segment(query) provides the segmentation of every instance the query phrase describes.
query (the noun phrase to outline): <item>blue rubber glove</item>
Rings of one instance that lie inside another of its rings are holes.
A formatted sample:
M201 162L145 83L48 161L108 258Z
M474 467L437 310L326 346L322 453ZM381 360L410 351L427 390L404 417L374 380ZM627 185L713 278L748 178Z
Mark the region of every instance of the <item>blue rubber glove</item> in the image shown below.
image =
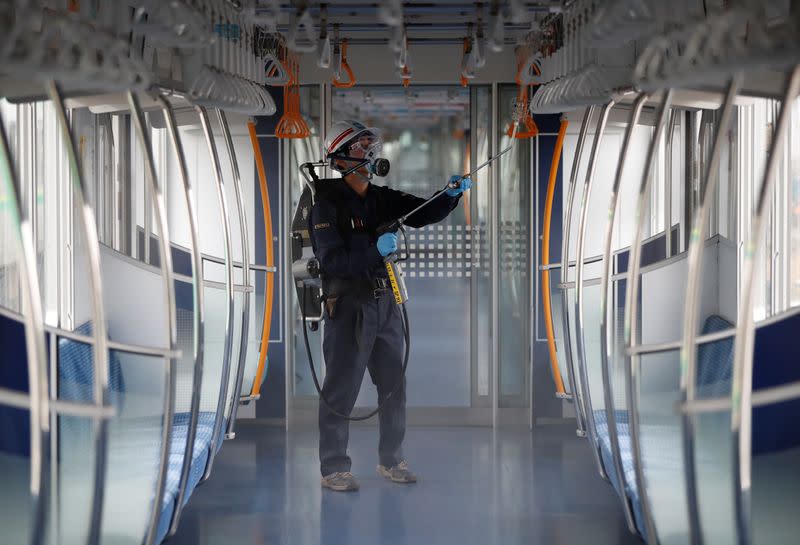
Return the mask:
M472 187L472 180L469 178L465 178L460 181L460 187L451 188L446 191L448 196L455 197L468 190ZM450 178L448 183L451 184L457 182L461 179L461 175L455 175Z
M381 256L385 257L397 251L398 245L398 241L397 234L393 232L383 233L378 239L376 245Z

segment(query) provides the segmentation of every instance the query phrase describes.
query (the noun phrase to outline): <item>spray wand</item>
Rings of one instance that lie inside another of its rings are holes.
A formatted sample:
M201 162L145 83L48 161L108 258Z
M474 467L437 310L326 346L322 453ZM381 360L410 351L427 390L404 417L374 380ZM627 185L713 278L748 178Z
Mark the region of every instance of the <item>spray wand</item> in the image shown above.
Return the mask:
M414 209L396 219L381 225L375 233L379 236L388 232L401 231L405 240L405 233L404 226L407 219L427 206L448 190L459 188L463 180L471 177L510 151L514 145L519 124L524 109L528 106L527 101L516 100L514 105L514 109L512 113L513 127L510 144L505 148L456 180L450 181L441 189ZM399 262L403 260L395 252L383 258L395 301L399 306L408 301L408 295L403 276L402 269Z

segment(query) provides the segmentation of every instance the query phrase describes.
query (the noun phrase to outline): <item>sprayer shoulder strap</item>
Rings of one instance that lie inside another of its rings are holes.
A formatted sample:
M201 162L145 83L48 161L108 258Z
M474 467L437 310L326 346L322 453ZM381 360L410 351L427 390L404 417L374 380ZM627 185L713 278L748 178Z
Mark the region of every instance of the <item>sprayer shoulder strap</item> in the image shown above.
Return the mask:
M336 179L323 179L316 182L315 187L315 205L331 206L335 209L336 215L336 223L335 227L346 244L349 239L352 228L349 221L350 215L349 211L338 187L340 180ZM308 215L308 228L310 233L314 232L312 224L312 214ZM313 249L316 253L316 245L312 235L311 239Z

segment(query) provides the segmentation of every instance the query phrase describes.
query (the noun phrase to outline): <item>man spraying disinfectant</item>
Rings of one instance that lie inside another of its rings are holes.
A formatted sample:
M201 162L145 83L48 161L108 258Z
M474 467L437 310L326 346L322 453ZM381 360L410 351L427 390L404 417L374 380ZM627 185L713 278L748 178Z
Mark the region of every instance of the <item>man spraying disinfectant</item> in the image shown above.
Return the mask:
M407 331L390 280L391 268L384 261L398 251L397 228L381 233L397 219L414 212L404 219L405 226L420 227L441 221L457 206L461 195L473 185L469 178L454 175L451 180L456 186L441 192L433 201L413 212L427 200L371 183L374 174L385 176L388 172L388 161L379 157L382 143L377 131L352 120L335 123L325 143L325 157L330 167L342 174L341 178L319 181L308 221L310 238L322 281L324 332L323 347L326 369L319 411L319 449L322 486L337 491L357 491L358 483L350 472L351 460L347 453L350 414L357 399L365 370L369 370L371 378L377 389L380 403L379 474L395 483L414 483L417 479L403 458L402 445L405 433L405 410L404 347Z

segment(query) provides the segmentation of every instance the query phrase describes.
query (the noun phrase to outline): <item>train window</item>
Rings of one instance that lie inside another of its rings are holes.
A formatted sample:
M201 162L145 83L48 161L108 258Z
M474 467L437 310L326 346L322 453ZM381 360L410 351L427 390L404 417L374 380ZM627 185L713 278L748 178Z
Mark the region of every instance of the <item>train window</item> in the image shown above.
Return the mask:
M11 194L7 191L6 184L0 184L0 306L19 312L20 308L20 292L18 267L16 261L17 243L13 226L15 220L11 213ZM17 138L17 107L4 101L0 101L0 112L5 123L6 135L11 148L12 156L16 156Z
M0 99L0 113L4 119L6 132L21 187L22 205L31 219L46 324L55 325L59 324L59 316L66 316L66 312L60 314L59 309L69 309L70 291L61 289L59 282L59 268L64 268L63 275L69 274L68 260L64 259L69 247L70 232L65 219L69 217L70 198L58 198L59 192L68 194L64 186L68 183L61 140L56 125L54 109L49 102L36 102L16 105ZM2 193L5 189L0 187L0 227L0 305L19 312L19 281L15 254L17 246L15 241L9 240L12 236L9 195Z

